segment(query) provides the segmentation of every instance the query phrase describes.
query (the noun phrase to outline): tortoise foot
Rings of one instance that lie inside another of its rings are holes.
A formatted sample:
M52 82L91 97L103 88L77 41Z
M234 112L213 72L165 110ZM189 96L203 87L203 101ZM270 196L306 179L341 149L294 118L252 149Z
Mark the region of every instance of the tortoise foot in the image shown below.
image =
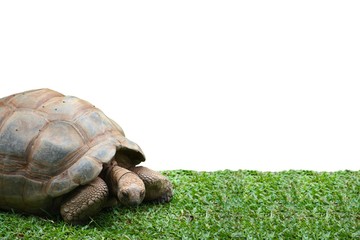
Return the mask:
M76 224L81 224L88 221L90 217L96 215L103 207L107 201L108 195L108 188L106 184L102 179L98 177L87 185L79 187L72 193L70 195L62 205L60 209L61 214L64 220L69 223Z
M136 167L130 169L134 172L144 181L146 191L144 201L151 202L156 202L163 203L170 202L173 196L173 191L171 182L164 176L158 172L152 170L148 168L142 166Z

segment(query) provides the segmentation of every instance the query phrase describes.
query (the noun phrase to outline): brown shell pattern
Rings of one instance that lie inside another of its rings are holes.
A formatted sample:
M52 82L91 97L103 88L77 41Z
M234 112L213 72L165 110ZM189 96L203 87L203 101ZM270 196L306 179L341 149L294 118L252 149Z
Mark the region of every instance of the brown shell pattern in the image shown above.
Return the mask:
M69 192L79 185L85 184L97 177L102 169L102 164L110 161L117 150L122 149L133 151L138 158L131 163L135 165L145 160L140 147L126 138L122 129L101 111L88 102L72 96L66 96L50 89L39 89L16 94L0 99L0 208L12 208L25 209L29 212L36 212L39 207L51 203L51 199Z

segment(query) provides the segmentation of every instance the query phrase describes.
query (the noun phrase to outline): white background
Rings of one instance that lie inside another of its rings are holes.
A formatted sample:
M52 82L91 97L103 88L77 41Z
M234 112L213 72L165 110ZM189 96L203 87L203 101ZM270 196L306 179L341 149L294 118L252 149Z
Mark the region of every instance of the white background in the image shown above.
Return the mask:
M26 90L45 87L54 89L67 95L74 95L89 101L101 109L123 127L128 138L138 143L147 155L146 165L158 170L175 169L215 170L220 169L251 169L273 171L292 169L309 169L323 171L346 169L360 170L360 9L357 1L271 1L190 1L0 1L0 97Z

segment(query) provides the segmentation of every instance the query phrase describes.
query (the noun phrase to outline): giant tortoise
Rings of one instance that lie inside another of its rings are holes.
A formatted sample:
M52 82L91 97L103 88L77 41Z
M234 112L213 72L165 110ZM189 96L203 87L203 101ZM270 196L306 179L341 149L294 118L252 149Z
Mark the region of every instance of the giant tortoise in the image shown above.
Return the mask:
M86 222L103 208L120 204L128 206L137 205L143 201L169 202L173 194L172 185L166 177L157 172L142 166L135 166L145 160L145 156L138 145L126 138L122 128L98 109L88 102L72 96L65 96L58 92L48 89L38 89L19 93L0 99L0 208L39 215L56 213L60 212L65 221L76 224Z

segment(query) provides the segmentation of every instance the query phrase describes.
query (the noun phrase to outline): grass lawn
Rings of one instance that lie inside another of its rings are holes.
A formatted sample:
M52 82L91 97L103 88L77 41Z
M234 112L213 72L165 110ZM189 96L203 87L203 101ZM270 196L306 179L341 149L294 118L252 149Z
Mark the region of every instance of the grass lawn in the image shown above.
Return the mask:
M171 203L164 205L146 204L131 209L119 207L105 210L90 223L84 226L72 226L64 223L59 217L52 220L6 212L0 212L0 239L151 239L360 239L360 171L339 171L334 173L305 171L287 171L274 173L253 171L228 171L206 172L182 171L167 171L163 172L172 180L175 190L175 196Z

